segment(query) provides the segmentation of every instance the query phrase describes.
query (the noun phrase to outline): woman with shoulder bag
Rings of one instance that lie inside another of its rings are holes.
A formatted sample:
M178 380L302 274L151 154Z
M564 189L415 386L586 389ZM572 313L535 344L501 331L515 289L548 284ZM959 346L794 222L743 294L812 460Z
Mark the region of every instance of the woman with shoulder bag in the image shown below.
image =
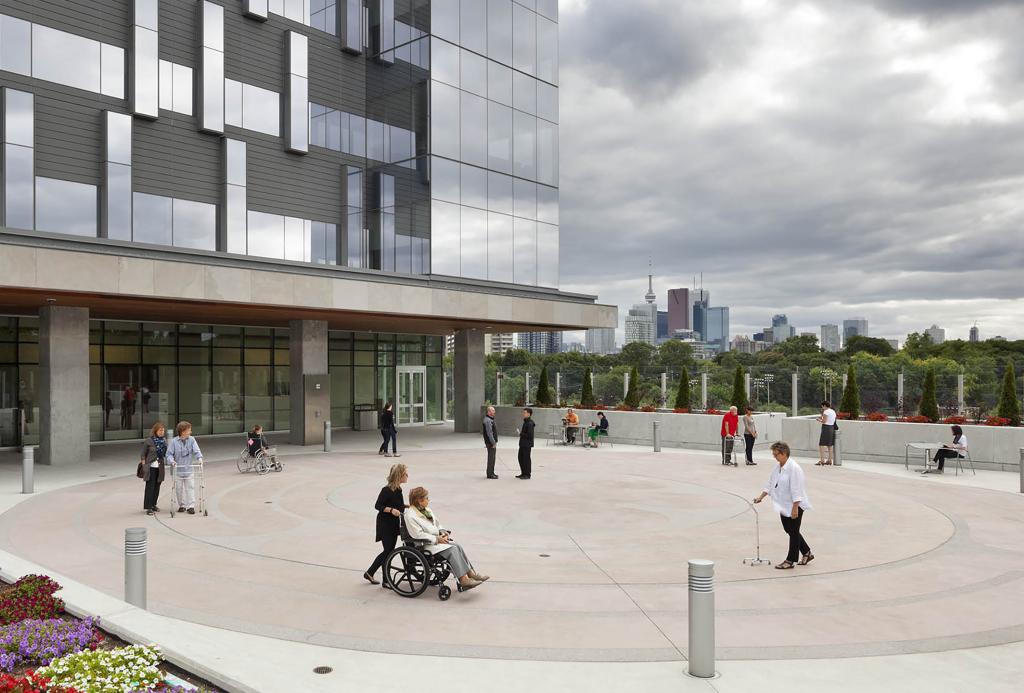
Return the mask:
M166 431L163 422L157 421L151 429L151 436L143 442L139 467L139 476L145 481L144 509L148 515L153 515L159 511L157 504L161 484L165 477L165 460L167 448L165 436Z

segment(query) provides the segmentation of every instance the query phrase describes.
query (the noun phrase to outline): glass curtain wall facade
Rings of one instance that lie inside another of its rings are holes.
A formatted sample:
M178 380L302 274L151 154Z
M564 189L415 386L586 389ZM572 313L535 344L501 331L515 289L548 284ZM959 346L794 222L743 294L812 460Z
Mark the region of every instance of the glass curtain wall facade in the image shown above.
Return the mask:
M158 420L171 424L182 419L190 421L199 435L242 433L258 422L268 430L289 429L289 329L93 320L90 324L90 436L93 441L139 439ZM399 368L422 367L426 381L426 422L441 422L443 415L443 337L330 331L329 338L329 366L332 400L332 424L343 429L352 426L354 405L378 410L385 401L394 401ZM39 443L39 335L37 318L0 317L0 447L17 444L15 410L24 410L26 444Z

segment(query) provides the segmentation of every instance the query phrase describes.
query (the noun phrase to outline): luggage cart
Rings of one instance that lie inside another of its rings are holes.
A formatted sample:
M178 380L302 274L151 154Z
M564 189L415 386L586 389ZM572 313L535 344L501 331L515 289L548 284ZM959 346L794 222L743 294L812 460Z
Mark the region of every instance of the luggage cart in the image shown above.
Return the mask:
M196 513L208 517L208 510L206 506L205 489L205 475L203 461L189 465L171 464L172 490L170 516L174 518L178 507L183 507L179 498L178 485L179 480L191 480ZM179 474L179 471L183 471L184 467L188 467L190 474Z

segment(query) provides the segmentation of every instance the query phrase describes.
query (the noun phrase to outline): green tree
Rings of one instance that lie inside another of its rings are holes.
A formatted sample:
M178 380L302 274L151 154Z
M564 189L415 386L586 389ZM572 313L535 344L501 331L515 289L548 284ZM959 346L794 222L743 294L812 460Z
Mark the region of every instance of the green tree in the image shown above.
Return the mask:
M547 369L547 365L544 365L541 370L540 375L538 379L537 390L534 402L539 405L546 406L550 406L553 402L553 396L551 391Z
M902 350L914 359L924 359L928 357L933 349L934 345L931 336L927 332L923 333L914 332L907 335Z
M622 364L638 368L647 367L654 361L657 351L654 346L645 342L631 342L623 347L619 355L619 359Z
M936 374L934 368L929 368L925 376L919 408L919 414L927 418L934 423L938 422L939 416L938 405L936 395Z
M748 405L748 399L746 394L745 381L745 373L742 365L737 365L733 380L733 388L730 402L732 406L736 406L742 413Z
M847 383L843 393L839 411L845 413L849 414L850 418L855 420L859 418L860 414L860 400L855 367L852 363L848 365L847 376Z
M633 366L630 375L630 380L625 400L625 405L634 409L639 407L640 401L640 378L637 366Z
M595 399L593 387L591 380L592 378L592 370L588 367L585 371L583 378L582 389L582 393L580 403L583 408L593 408L595 405Z
M884 339L859 335L853 335L847 339L844 350L848 356L863 352L883 357L893 355L895 351L890 343Z
M530 363L530 353L525 350L519 349L508 349L504 355L502 361L502 365L506 368L513 367L528 366Z
M688 370L683 367L674 407L677 409L684 409L688 411L691 407L691 403L690 380Z
M1017 426L1021 424L1021 409L1017 396L1014 364L1012 360L1007 362L1002 387L997 413L998 417L1009 419L1012 425Z
M693 349L691 345L682 341L674 339L671 339L666 341L658 347L658 359L660 360L662 368L666 371L675 371L683 367L691 362L693 357Z
M813 335L802 335L785 340L773 348L783 354L790 357L803 354L812 354L819 353L821 350L818 344L818 338Z

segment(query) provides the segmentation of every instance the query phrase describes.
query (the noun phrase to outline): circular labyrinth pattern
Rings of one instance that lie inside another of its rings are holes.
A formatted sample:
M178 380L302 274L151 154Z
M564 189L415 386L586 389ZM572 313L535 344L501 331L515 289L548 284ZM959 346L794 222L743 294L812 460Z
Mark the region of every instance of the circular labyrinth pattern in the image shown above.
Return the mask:
M465 548L474 565L494 578L481 588L440 601L433 587L416 600L401 599L360 577L381 546L373 543L374 503L387 468L376 455L313 455L289 457L285 473L262 476L238 474L233 460L209 464L206 481L209 517L166 514L145 520L150 540L150 610L173 617L253 633L359 650L472 657L601 661L675 660L686 656L687 559L706 558L716 562L717 642L722 659L839 657L953 649L1024 639L1024 604L1017 598L1024 575L1024 545L1019 528L1019 499L1013 495L839 469L806 469L814 510L805 516L805 535L817 557L810 565L787 571L741 563L755 554L758 523L762 556L775 562L784 558L786 538L769 504L754 507L747 501L760 491L769 467L722 469L713 456L697 453L665 455L537 449L533 480L520 482L504 464L499 481L484 480L479 455L473 451L430 451L407 456L411 477L405 491L421 484L429 489L433 509ZM123 527L144 522L134 513L140 489L133 479L113 479L41 495L0 516L0 546L119 597Z

